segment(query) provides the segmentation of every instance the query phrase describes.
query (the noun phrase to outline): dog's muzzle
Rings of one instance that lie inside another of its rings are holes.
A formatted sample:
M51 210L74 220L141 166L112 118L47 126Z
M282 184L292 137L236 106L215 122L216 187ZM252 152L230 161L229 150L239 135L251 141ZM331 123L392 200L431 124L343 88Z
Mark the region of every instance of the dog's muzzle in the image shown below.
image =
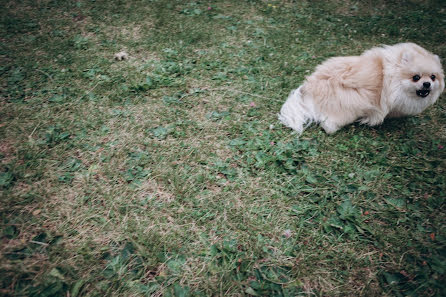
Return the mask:
M430 93L430 89L421 89L416 91L417 96L419 96L423 98L428 96Z

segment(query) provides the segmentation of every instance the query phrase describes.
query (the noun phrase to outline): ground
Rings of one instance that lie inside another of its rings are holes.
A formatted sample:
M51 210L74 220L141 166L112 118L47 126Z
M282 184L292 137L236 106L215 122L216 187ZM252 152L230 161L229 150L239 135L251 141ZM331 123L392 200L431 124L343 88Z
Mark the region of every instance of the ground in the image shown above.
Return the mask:
M445 282L446 96L417 117L387 120L379 127L351 124L333 135L327 135L317 126L310 127L299 137L278 122L277 115L288 94L320 63L331 56L356 55L373 46L411 41L445 58L446 6L442 1L168 1L158 0L100 1L2 1L0 52L1 99L0 104L0 294L8 296L446 296ZM113 57L123 50L129 56L120 62Z

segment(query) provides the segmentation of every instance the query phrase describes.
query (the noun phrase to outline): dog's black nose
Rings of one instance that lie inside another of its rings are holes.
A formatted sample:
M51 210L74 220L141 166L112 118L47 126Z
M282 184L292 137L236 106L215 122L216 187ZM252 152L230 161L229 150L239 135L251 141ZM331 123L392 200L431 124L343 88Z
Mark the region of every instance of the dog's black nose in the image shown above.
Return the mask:
M424 88L429 88L431 86L430 82L424 82L423 85Z

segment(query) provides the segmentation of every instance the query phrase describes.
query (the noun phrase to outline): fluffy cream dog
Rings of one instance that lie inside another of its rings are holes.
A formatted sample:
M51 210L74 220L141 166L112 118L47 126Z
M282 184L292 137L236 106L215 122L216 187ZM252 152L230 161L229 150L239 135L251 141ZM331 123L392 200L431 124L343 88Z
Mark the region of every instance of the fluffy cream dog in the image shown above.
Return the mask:
M397 117L418 114L436 101L444 89L444 76L439 57L412 43L402 43L391 46L376 47L365 52L360 56L338 57L329 59L317 67L314 73L308 77L302 85L291 93L280 111L279 120L285 125L295 130L300 134L308 125L314 122L319 123L327 133L333 133L346 125L357 121L372 126L381 124L386 117Z

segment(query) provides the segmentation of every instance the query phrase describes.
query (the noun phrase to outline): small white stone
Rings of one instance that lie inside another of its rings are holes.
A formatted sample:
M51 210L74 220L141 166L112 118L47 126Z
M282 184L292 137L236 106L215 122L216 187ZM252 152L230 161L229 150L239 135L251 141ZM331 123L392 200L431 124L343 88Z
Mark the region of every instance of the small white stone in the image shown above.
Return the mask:
M128 59L129 56L127 52L123 51L120 52L115 54L114 56L115 60L121 61L124 60Z

